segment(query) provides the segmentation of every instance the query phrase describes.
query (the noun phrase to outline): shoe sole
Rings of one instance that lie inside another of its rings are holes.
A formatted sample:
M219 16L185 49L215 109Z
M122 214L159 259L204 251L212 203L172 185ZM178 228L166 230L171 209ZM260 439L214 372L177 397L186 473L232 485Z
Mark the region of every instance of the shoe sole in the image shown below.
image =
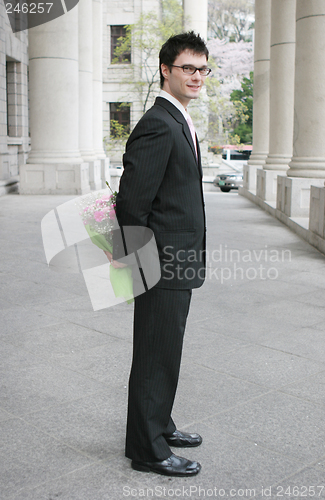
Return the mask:
M201 445L202 444L202 440L200 443L192 444L177 444L167 441L167 438L166 440L167 444L172 447L183 448L197 447Z
M167 471L159 470L149 467L145 465L139 464L135 462L132 462L131 465L134 470L142 472L153 472L162 475L173 477L186 477L193 476L199 473L201 469L201 465L198 470L196 470L193 472L187 472L181 473L183 472L175 473L170 473Z

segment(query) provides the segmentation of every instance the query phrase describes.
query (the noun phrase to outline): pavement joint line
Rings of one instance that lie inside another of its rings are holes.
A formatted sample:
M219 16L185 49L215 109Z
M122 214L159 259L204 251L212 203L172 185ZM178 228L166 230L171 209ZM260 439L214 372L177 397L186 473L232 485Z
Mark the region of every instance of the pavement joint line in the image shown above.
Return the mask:
M285 350L262 344L253 341L249 342L249 340L246 345L240 346L239 346L230 351L233 352L238 351L254 347L260 347L264 349L267 349L271 351L278 352L292 356L296 358L298 358L305 359L321 366L325 369L325 360L324 362L317 360L312 359L302 355L289 352L285 351ZM200 365L205 367L210 368L205 365ZM217 371L219 371L212 368L210 369ZM224 352L221 354L225 354ZM199 363L194 363L197 364Z
M103 385L107 387L108 382L103 382L103 381L96 378L94 378L90 376L86 373L73 369L64 365L60 364L60 368L74 373L80 375L85 378L89 380ZM49 361L48 358L44 359L42 358L39 363L35 364L35 363L28 365L29 368L34 367L38 367L41 365L47 365ZM108 387L113 387L110 385L108 385ZM123 383L124 384L125 383L121 381L121 383Z
M324 365L324 370L325 368L325 360L324 362L308 358L309 357L302 356L302 355L289 352L270 346L268 346L254 342L252 343L257 346L258 346L274 351L279 352L293 356L299 358L307 359L314 362L315 363L320 365ZM252 347L249 345L247 346L242 346L243 348L246 347Z
M254 343L254 345L258 346L272 350L280 352L300 358L305 359L312 362L317 364L324 365L324 370L325 368L325 361L316 360L312 358L288 351L281 349L269 346L265 344L259 343Z
M244 401L239 402L234 405L224 409L216 412L206 417L203 417L200 421L201 423L206 422L206 420L210 419L219 415L229 412L233 410L237 410L238 408L254 401L262 398L271 393L274 393L278 392L274 389L270 390L268 390L262 394L255 396Z
M66 474L62 474L58 476L54 477L50 480L44 481L40 483L39 483L35 486L26 486L21 488L17 491L15 493L13 497L9 497L13 500L15 500L16 494L19 493L24 493L24 491L28 492L29 491L31 492L42 486L48 485L52 482L59 479L66 477L77 472L81 471L90 467L94 467L99 462L95 462L83 466L67 473Z
M102 384L106 385L107 383L100 380L96 378L90 377L87 373L81 372L79 371L66 366L65 364L61 364L60 359L56 358L52 359L51 360L60 363L60 365L60 367L67 370L82 376L92 381ZM46 357L46 358L34 353L34 352L30 350L24 349L25 350L30 353L36 354L34 355L40 359L36 362L37 363L33 362L29 363L31 364L25 365L29 368L36 367L44 364L47 365L50 359ZM101 346L96 346L92 348L93 349L94 349ZM15 346L15 344L12 344L10 341L11 345ZM88 353L91 349L88 349L87 351ZM1 369L0 372L1 374Z
M128 343L132 343L133 342L132 337L132 333L130 333L130 340L120 337L113 335L109 333L103 332L94 328L87 327L83 327L88 329L91 331L105 335L110 338L112 338L118 340L122 340ZM74 321L68 320L66 320L70 323L76 326L84 326L80 323L78 323ZM41 312L39 310L35 309L33 309L39 312ZM64 317L60 317L60 319L65 319ZM43 314L48 314L46 313L45 313ZM52 317L52 315L49 316ZM53 326L51 325L50 325L48 326ZM46 328L46 327L47 326L43 327Z
M261 347L272 350L280 352L300 358L308 360L318 364L324 364L325 369L325 360L324 362L310 358L306 356L281 349L270 346L262 342L258 342L251 340L246 339L245 344L241 346L235 347L229 351L223 351L222 354L226 354L234 352L238 350L254 346ZM221 333L215 332L217 335L221 335L227 338L230 338L238 340L243 340L239 337L227 336ZM305 326L304 328L314 328L311 326ZM292 333L298 330L296 329L291 331ZM206 328L208 330L214 332L213 330ZM317 328L315 331L319 331Z
M102 332L98 330L81 325L83 324L75 323L69 321L72 325L77 326L86 330L90 332L95 332L100 334L106 337L106 341L91 348L85 348L74 352L77 353L81 353L85 351L89 352L92 349L108 344L108 340L112 338L118 340L122 340L128 343L132 343L132 338L130 340L120 337L115 336L108 333ZM23 347L27 351L32 353L37 356L38 356L31 348L25 347L23 343L18 341L14 341L10 339L0 338L0 342L8 343L14 346ZM35 329L31 329L27 331L21 332L26 334L40 330L67 323L56 323ZM65 353L61 355L62 358L72 353ZM50 358L57 360L60 358L60 354L56 357ZM47 360L48 358L43 358Z
M214 333L222 335L228 338L232 338L238 340L242 340L242 336L240 335L244 335L242 333L238 333L236 337L233 333L227 335L222 333L222 332L215 331L214 327L205 326L204 328ZM292 333L296 331L297 331L298 327L293 325L292 326L293 329L288 333ZM249 342L250 343L255 342L250 340L245 340L245 342ZM322 321L321 323L323 324ZM306 328L308 328L307 326Z
M307 469L316 467L307 465L297 471L283 478L279 481L276 482L271 485L271 489L275 488L277 486L281 484L279 483L283 483L285 482L289 479L300 473L305 471ZM316 494L315 497L316 498L317 498ZM307 497L310 498L312 497Z
M272 393L280 393L288 397L302 401L306 402L309 404L315 405L317 407L324 407L325 405L324 403L318 403L314 401L307 399L301 397L296 395L291 394L276 388L263 393L259 395L236 404L236 405L224 409L201 419L201 422L205 422L206 420L225 413L238 409L240 407L259 399L263 398L268 395Z
M22 488L15 493L13 497L7 500L15 500L17 493L21 493L35 490L39 487L49 485L56 480L67 477L77 472L94 467L99 464L108 467L110 462L105 462L106 458L101 460L97 461L68 472L68 473L57 476L49 480L44 481L35 486L25 487ZM143 476L139 474L132 470L130 464L130 472L135 473L132 478L132 482L136 482L139 488L143 485ZM131 477L117 468L111 465L110 468L115 474L117 474L126 481L131 481ZM127 459L123 456L122 458Z
M227 431L223 431L225 435L226 434L237 440L247 443L254 444L254 446L268 451L269 452L275 454L280 457L283 457L297 463L297 465L299 465L303 464L303 469L307 467L309 465L304 464L304 462L300 459L299 459L295 456L285 454L277 451L253 440L249 439L245 437L236 435L231 433ZM211 429L213 429L213 427L207 423L205 425Z
M279 393L283 394L288 397L302 401L306 402L309 404L315 405L317 407L325 407L324 403L318 403L308 399L303 398L299 396L294 395L290 393L285 392L278 389L274 389L272 390L264 393L249 399L245 401L243 401L233 406L217 412L211 415L200 420L202 423L207 421L206 420L225 413L238 409L238 407L240 407L252 402L252 401L257 400L263 398L271 393Z
M64 407L77 402L81 400L86 399L89 397L97 395L102 393L107 395L107 390L104 389L97 390L88 394L77 398L62 402L52 404L49 406L42 407L35 410L29 411L23 415L18 416L13 414L13 419L24 419L28 417L44 411L51 410L49 409ZM1 408L0 409L1 409L5 411L8 411ZM9 419L4 419L7 420Z
M232 353L236 351L240 348L242 347L246 347L249 345L243 344L245 345L235 348L237 347L232 348L229 350L225 349L224 351L220 352L220 355L223 355ZM199 365L201 363L195 363ZM185 353L184 358L186 355ZM190 360L190 355L189 358ZM191 347L193 347L192 345Z
M38 426L33 424L25 419L24 417L19 417L19 419L27 425L35 429L41 433L41 434L45 435L50 438L55 440L58 443L67 447L80 455L84 456L90 459L94 463L98 463L103 462L104 459L94 459L93 456L75 447L70 444L68 444L63 440L60 438L56 437L56 436L45 431ZM112 455L112 459L116 453L117 452L109 452L109 449L108 452Z
M299 378L293 382L291 382L288 384L273 388L252 381L245 378L240 377L228 372L218 370L210 367L203 364L192 362L192 365L195 365L208 370L219 374L228 376L247 383L260 387L277 391L281 391L279 390L293 384L299 383L302 381L308 380L309 377L315 376L321 373L325 370L320 370L319 372L315 372L312 374L304 378Z

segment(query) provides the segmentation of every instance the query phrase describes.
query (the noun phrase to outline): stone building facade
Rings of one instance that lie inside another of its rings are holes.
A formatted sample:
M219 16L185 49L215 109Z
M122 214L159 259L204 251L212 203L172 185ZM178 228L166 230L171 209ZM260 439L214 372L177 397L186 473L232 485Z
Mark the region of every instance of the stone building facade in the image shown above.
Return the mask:
M81 194L104 187L106 178L113 180L113 187L117 188L117 179L120 173L109 167L109 150L105 153L103 138L109 138L109 125L113 113L120 113L114 106L122 100L130 103L128 116L123 115L122 119L129 120L131 129L142 115L142 109L135 93L129 64L112 64L112 42L123 33L124 25L135 23L141 13L160 9L160 0L80 0L78 5L52 21L14 34L9 23L4 4L0 4L0 196L19 187L20 194ZM186 23L185 29L193 29L206 38L207 26L207 0L200 2L200 6L192 0L183 0ZM134 64L141 69L141 55L131 54Z
M114 42L117 36L123 36L123 29L125 25L131 25L137 22L141 15L152 13L161 15L162 11L161 0L112 0L104 2L104 16L106 20L104 28L104 49L103 76L104 136L108 143L107 153L110 157L111 166L121 166L123 145L116 150L110 148L110 121L118 116L119 103L128 104L120 110L120 120L123 113L122 120L124 125L128 124L131 130L141 117L144 111L144 104L148 85L144 85L143 92L135 89L134 79L139 77L141 70L143 81L146 81L144 62L145 56L132 46L130 55L122 62L114 61ZM185 24L184 29L193 29L207 39L207 0L203 0L199 3L192 0L183 0L183 7ZM149 81L152 74L156 72L158 65L158 57L154 57L146 61L149 67ZM159 92L159 84L157 83L146 104L145 110L150 108ZM159 74L157 74L155 80L159 81Z
M19 32L13 35L4 5L1 1L0 6L0 196L17 188L20 166L26 162L30 145L28 114L28 36L26 32Z
M287 225L325 254L325 143L324 139L325 127L325 81L323 77L325 62L324 44L325 22L325 4L323 0L255 0L255 47L254 80L253 131L253 149L251 157L244 171L244 185L240 193L255 202Z

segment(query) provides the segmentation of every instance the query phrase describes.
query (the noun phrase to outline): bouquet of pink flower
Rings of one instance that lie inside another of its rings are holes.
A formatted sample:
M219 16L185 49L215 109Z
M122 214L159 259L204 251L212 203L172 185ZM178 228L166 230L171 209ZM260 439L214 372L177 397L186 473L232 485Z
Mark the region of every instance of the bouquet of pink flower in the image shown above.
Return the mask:
M117 192L112 191L107 183L108 186L112 193L108 195L107 191L98 191L82 197L78 204L81 209L80 214L86 229L93 243L101 249L112 253L113 242L112 239L112 234L115 218L115 205Z
M79 213L91 240L101 250L113 253L113 231L115 224L115 220L116 216L115 211L117 191L113 192L107 181L106 183L112 194L108 194L107 191L98 191L82 197L77 203L81 210ZM124 297L128 303L133 302L133 291L132 272L130 267L116 269L110 265L110 280L116 297Z

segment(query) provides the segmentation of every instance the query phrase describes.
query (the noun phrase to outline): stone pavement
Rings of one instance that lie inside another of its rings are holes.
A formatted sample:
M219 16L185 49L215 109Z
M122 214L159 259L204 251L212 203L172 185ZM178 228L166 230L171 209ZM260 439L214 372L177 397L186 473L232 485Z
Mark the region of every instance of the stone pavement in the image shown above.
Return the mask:
M10 195L0 198L0 240L1 246L0 279L1 294L0 373L0 500L97 500L135 498L291 498L295 496L325 498L325 289L325 261L323 256L287 228L237 193L206 193L209 261L208 278L203 288L194 291L185 342L180 381L174 408L174 418L180 429L200 432L203 437L202 447L175 452L201 462L202 470L198 476L189 479L171 478L133 471L123 453L125 430L128 376L131 359L133 305L124 304L96 312L92 310L82 275L55 274L46 267L39 224L44 214L72 197Z

